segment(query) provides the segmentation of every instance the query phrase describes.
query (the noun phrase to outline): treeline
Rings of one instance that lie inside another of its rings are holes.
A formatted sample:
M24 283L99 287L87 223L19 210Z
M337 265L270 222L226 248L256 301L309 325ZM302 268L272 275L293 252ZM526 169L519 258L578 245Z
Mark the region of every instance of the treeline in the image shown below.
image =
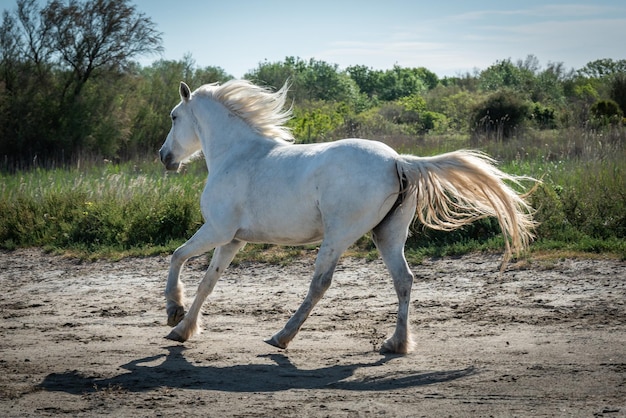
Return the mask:
M233 77L218 66L198 67L190 55L176 61L159 60L145 67L136 64L137 56L161 51L161 35L152 21L126 0L49 1L43 6L37 0L17 0L14 10L4 10L0 31L0 167L9 170L37 165L56 166L74 163L83 156L123 161L155 156L169 128L168 113L177 101L177 84L182 79L195 88L205 83L225 81ZM477 140L505 140L528 129L540 130L576 127L600 129L623 124L626 110L626 60L603 59L591 62L579 69L567 69L560 63L540 64L535 56L521 60L502 59L483 71L442 78L425 68L406 68L398 66L383 71L356 64L342 70L333 63L289 57L280 62L263 62L244 76L256 83L278 88L289 79L295 117L289 123L299 142L312 142L348 137L361 137L410 141L425 135L450 134L469 135Z

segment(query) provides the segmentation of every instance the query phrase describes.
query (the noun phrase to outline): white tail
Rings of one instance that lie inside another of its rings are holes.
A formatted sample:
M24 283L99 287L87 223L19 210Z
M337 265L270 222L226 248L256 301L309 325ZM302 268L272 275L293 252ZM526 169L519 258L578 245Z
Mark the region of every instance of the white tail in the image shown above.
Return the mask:
M417 192L417 217L426 227L442 230L452 230L486 217L497 217L505 240L504 266L513 253L518 254L525 250L533 237L532 230L536 224L532 219L532 209L524 199L525 195L520 195L504 181L520 186L520 180L535 180L529 177L512 176L501 171L495 165L495 161L483 153L472 151L462 150L431 157L418 157L410 155L401 155L397 163L398 175L407 181L405 193Z

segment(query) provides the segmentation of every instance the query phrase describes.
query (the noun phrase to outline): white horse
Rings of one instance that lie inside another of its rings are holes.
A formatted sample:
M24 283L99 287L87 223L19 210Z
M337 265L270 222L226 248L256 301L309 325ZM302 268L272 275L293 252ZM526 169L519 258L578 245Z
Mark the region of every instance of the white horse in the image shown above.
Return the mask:
M185 83L179 84L181 101L171 112L172 127L160 151L161 160L168 170L177 170L182 163L202 150L209 172L200 203L205 222L193 236L173 253L165 292L169 325L174 327L167 338L183 342L199 331L199 316L202 305L235 255L247 242L289 245L301 245L321 242L309 291L301 305L283 328L265 342L282 349L286 348L330 285L334 270L342 253L359 238L370 231L374 242L392 277L399 303L395 333L383 343L382 352L408 353L412 346L409 328L409 306L413 276L404 256L404 247L414 215L426 226L442 230L452 230L482 217L497 217L506 242L505 261L513 253L523 251L532 237L531 207L505 181L518 185L521 178L506 174L496 168L490 158L478 152L460 151L425 158L399 154L380 142L361 139L348 139L316 144L293 144L293 137L285 124L292 112L284 109L288 85L274 93L244 80L235 80L222 84L204 85L192 93ZM183 285L180 279L181 267L191 257L205 253L215 248L215 252L188 312L184 312Z

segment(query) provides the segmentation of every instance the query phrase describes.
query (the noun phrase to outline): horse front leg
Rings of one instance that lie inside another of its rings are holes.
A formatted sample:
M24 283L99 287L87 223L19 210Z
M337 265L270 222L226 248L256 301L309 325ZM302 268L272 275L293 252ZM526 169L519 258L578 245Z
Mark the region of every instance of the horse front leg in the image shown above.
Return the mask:
M236 254L246 243L238 240L233 240L228 244L218 247L213 255L210 265L198 287L197 294L187 314L182 317L177 323L175 327L166 338L176 341L183 342L187 340L192 336L200 331L200 319L201 308L205 300L212 292L219 278L223 272L229 265Z
M278 348L285 349L291 341L296 335L316 304L317 304L331 284L333 274L341 252L322 246L318 253L315 265L315 272L307 294L303 302L281 331L275 334L269 339L263 340L267 343Z
M213 234L208 225L204 223L193 236L185 243L176 249L171 258L167 282L165 290L166 306L166 310L168 317L167 325L172 326L176 326L183 318L185 314L184 306L185 302L184 297L184 286L180 278L181 269L189 258L206 253L215 248L217 244L210 238Z
M188 259L195 254L191 252L189 247L185 244L173 252L170 264L167 282L165 290L166 306L166 310L168 318L166 323L170 326L175 326L182 320L185 314L184 307L184 286L180 278L180 273L183 266Z

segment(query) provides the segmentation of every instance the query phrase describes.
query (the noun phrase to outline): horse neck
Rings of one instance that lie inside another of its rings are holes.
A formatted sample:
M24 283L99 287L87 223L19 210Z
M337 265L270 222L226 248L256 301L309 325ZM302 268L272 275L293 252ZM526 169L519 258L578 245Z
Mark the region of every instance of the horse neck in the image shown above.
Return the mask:
M237 116L233 114L221 104L212 100L205 100L199 112L195 112L199 136L201 140L202 148L208 168L220 162L242 154L249 154L252 148L257 150L263 147L269 147L277 145L275 141L262 137L257 133L245 122Z

